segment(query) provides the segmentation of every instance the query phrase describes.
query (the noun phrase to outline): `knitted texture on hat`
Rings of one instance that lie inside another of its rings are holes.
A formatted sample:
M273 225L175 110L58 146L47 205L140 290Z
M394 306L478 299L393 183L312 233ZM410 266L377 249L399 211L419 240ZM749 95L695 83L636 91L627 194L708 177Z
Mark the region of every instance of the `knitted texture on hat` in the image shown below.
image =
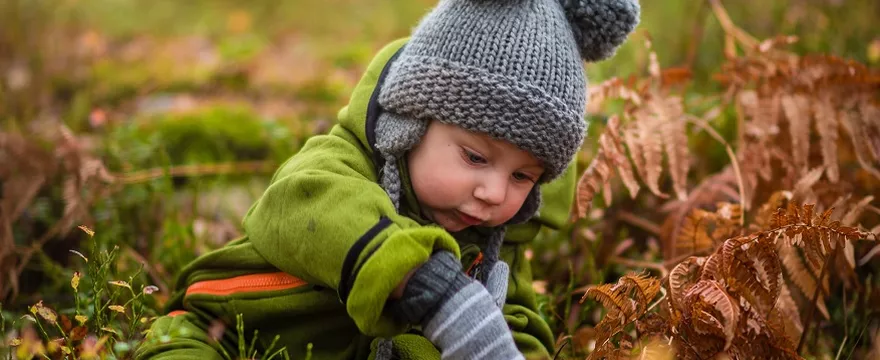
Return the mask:
M617 35L619 29L631 29L637 21L638 6L629 6L637 13L633 16L603 16L621 0L580 1L570 7L573 23L558 0L441 0L437 7L420 22L399 58L391 67L378 99L383 108L398 114L421 120L437 120L506 140L531 153L544 163L545 171L540 182L549 181L560 175L570 162L582 143L586 127L583 118L586 101L586 80L581 58L595 59L605 56L624 39ZM616 26L602 25L607 22L622 22ZM625 6L622 14L632 14Z

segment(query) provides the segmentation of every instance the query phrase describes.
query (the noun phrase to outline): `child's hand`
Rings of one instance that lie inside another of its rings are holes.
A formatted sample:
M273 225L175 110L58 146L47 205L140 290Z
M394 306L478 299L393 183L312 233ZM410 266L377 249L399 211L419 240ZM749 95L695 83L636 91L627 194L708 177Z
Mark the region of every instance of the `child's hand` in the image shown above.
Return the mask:
M492 285L500 295L494 296L481 284L465 275L458 260L452 253L441 251L435 254L412 274L400 299L390 301L389 306L399 319L408 323L422 325L423 332L430 341L441 350L443 358L470 359L524 359L517 349L498 303L503 304L506 293L506 285L509 272L508 266L502 262L497 263L489 274Z
M508 264L503 261L499 260L495 264L490 271L486 279L486 288L496 304L500 308L502 308L506 300L508 286L509 272L510 272Z

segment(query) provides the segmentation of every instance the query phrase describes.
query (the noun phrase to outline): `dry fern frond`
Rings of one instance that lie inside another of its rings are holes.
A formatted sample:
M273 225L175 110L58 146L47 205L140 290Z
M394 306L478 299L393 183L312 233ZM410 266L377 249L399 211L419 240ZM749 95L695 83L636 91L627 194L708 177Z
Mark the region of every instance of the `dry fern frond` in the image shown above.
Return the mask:
M804 330L799 311L799 308L789 291L787 286L781 286L780 293L774 308L774 313L778 316L782 323L781 332L793 345L798 342Z
M625 291L623 291L627 288L619 283L615 284L605 284L597 286L592 286L588 288L583 296L580 300L582 302L589 298L597 301L611 313L620 313L628 311L630 307L630 304Z
M595 157L579 180L577 187L577 205L579 217L583 219L589 211L594 196L608 183L613 169L617 169L628 189L633 197L639 192L639 187L635 179L620 138L619 121L617 116L612 116L608 121L607 127L599 139L599 149Z
M815 293L816 289L816 279L818 275L815 271L809 270L804 266L804 262L798 253L798 249L784 242L780 241L776 245L784 269L789 279L800 291L803 296L808 297ZM823 297L819 297L816 305L825 318L829 318L829 314ZM823 286L825 292L827 292L827 285Z
M718 203L716 212L710 212L695 208L686 218L674 242L676 254L683 254L704 255L713 252L717 245L729 238L739 235L741 228L742 210L739 205L727 203Z
M812 102L815 119L816 130L820 136L820 145L824 166L829 180L833 183L839 182L838 158L837 153L838 125L838 114L832 101L831 96L827 91L820 91L817 101Z
M854 152L857 160L860 166L876 178L880 180L880 172L868 156L869 154L873 156L875 162L880 163L880 130L874 130L876 119L880 118L880 110L876 115L875 120L871 122L867 122L867 116L858 116L853 114L848 111L841 111L840 116L842 124L847 133L854 148ZM878 140L874 147L870 142L872 138ZM870 135L872 130L875 132L873 137Z
M677 96L668 97L653 97L648 106L659 120L659 128L668 162L674 190L679 200L687 199L687 175L690 165L690 161L682 98Z
M636 135L628 137L638 139L640 153L632 153L634 158L641 155L642 159L636 163L642 165L637 168L638 173L650 191L654 194L661 197L666 197L667 195L659 189L659 181L662 170L663 141L659 135L662 119L654 115L653 112L646 107L642 107L632 112L632 117L634 121L629 131L633 131Z
M720 337L723 341L723 345L715 353L727 350L731 345L737 334L737 328L740 316L740 307L734 299L730 297L718 283L714 281L703 280L691 287L685 295L684 317L690 322L696 335L692 343L697 342L703 345L714 343L709 337ZM700 354L715 355L712 351L715 346L709 346L700 348Z
M783 94L781 100L782 107L788 121L789 135L791 139L791 152L796 168L802 173L808 168L809 140L811 120L811 116L808 98L801 94Z
M756 241L746 237L727 240L722 248L722 267L727 276L728 285L746 299L757 309L762 317L767 318L776 301L782 281L781 267L772 242L768 237L759 237Z
M674 304L681 306L684 302L685 295L691 287L700 279L705 259L700 257L691 257L676 265L669 274L668 283L670 296Z

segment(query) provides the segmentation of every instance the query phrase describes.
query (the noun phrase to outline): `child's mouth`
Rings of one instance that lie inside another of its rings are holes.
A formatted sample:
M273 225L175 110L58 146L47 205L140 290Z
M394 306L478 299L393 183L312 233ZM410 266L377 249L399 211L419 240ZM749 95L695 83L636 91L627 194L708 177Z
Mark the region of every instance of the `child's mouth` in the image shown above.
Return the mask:
M480 219L466 214L457 210L455 212L461 222L471 226L482 224L484 221Z

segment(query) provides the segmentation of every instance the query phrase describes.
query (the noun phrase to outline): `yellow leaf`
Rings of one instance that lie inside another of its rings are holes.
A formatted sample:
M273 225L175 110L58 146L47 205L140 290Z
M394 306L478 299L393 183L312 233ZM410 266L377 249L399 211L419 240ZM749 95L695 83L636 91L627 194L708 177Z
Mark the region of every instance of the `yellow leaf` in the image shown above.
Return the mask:
M10 341L9 346L13 347L21 345L22 341L22 339L20 338L14 338Z
M75 271L71 280L71 284L72 288L76 291L78 291L78 287L81 277L81 276L80 272L76 271L76 273Z
M83 315L76 315L75 318L79 323L80 325L84 325L87 321L88 319L89 318Z
M111 310L116 311L120 313L125 313L125 309L123 306L117 305L110 305L109 307Z
M100 328L105 331L113 333L117 335L119 335L119 332L113 328L105 327Z
M66 346L62 346L61 348L62 352L64 352L66 354L71 354L71 352L70 348Z
M91 237L93 237L95 233L92 229L84 225L81 225L77 227L80 229Z
M44 306L41 300L31 308L31 312L37 314L44 319L50 323L54 325L57 321L57 316L54 311Z

